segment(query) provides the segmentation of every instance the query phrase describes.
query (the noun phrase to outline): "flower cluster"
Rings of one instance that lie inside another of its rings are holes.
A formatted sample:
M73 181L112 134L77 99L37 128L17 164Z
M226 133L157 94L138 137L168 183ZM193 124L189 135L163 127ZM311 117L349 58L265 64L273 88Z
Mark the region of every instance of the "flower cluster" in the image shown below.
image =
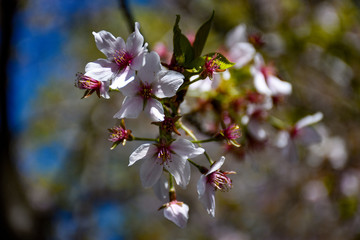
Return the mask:
M97 48L107 57L88 63L85 68L85 73L77 76L75 87L85 90L84 99L95 92L100 97L108 99L112 93L120 92L124 97L121 107L113 117L121 120L121 125L109 129L110 135L109 140L113 143L111 150L120 143L124 146L127 141L149 141L139 146L129 157L129 167L141 160L140 177L143 188L153 188L161 200L166 202L159 208L164 210L164 216L182 228L187 225L189 205L177 200L175 184L185 190L191 178L191 165L202 174L197 184L198 197L210 215L215 217L215 194L216 190L227 191L232 188L232 180L228 177L235 171L224 171L220 169L225 161L224 155L218 161L214 161L200 144L213 141L224 144L227 150L236 153L236 149L244 151L254 143L267 143L269 139L267 127L271 119L270 110L292 92L292 85L278 77L274 66L266 63L256 48L264 44L259 37L247 37L245 25L238 26L228 34L224 53L217 52L201 55L213 20L214 14L198 30L192 43L181 31L179 26L180 16L177 17L174 28L173 52L169 54L164 46L160 55L172 56L170 62L161 62L161 57L156 51L150 51L139 30L140 24L135 22L135 31L131 33L126 42L120 37L115 37L107 31L93 32ZM294 154L290 153L296 139L301 139L308 143L319 142L319 136L308 126L322 119L321 112L298 121L294 126L289 127L280 120L271 125L278 131L276 146L282 149L283 154L292 158ZM132 131L125 127L125 119L138 118L141 112L147 114L159 130L158 136L152 139L134 136ZM209 135L208 139L198 140L194 132L187 126L185 122L204 134ZM249 86L239 87L239 76L250 78L252 82ZM192 159L203 155L209 162L208 166L199 165ZM189 108L185 100L190 97L197 99L195 107ZM231 74L237 71L243 74Z

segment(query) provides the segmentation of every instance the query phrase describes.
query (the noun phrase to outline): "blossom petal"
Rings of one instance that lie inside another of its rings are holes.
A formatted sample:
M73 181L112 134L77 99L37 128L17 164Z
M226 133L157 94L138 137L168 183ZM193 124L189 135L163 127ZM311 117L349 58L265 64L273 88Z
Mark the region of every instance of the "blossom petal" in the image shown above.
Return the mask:
M138 96L133 96L135 97L125 97L124 101L123 101L121 109L112 117L120 119L125 118L137 118L140 113L142 110L143 104L143 100L142 98Z
M158 198L160 200L165 201L163 202L168 202L169 200L169 185L167 180L163 174L162 174L158 181L153 185L153 190L155 194Z
M152 98L147 100L146 106L144 110L146 112L150 115L151 119L155 121L163 121L165 116L164 114L164 110L162 104L157 100Z
M89 62L85 67L85 75L95 79L99 81L110 81L115 73L117 72L118 68L118 66L114 63L106 59L97 59L97 60L93 62Z
M201 201L203 205L206 209L208 213L209 214L213 217L215 217L215 188L210 185L211 184L206 184L206 189L204 193L200 198L200 202Z
M131 67L132 69L137 71L141 69L144 65L145 64L145 60L146 52L143 52L141 53L135 57L134 58L131 63Z
M214 172L215 171L220 169L223 164L225 160L225 158L226 157L222 156L219 161L214 162L211 167L209 171L207 172L206 176Z
M113 59L113 56L116 50L120 50L125 48L125 44L124 40L120 37L116 38L109 32L103 30L97 33L93 31L97 48L102 52L109 58L107 59Z
M227 33L225 43L227 47L227 48L231 48L233 46L237 43L242 42L246 42L247 40L246 25L244 24L240 24L231 30Z
M110 98L108 91L109 93L109 88L110 82L108 81L103 81L102 83L101 81L100 93L101 97L108 99Z
M171 202L169 206L164 209L164 217L173 222L178 226L181 228L185 228L187 224L189 207L185 204L180 202L174 202L176 203Z
M145 158L150 157L156 152L156 148L155 146L150 144L150 143L140 145L130 156L129 159L129 165L127 166L131 166L132 165L139 160L141 160Z
M190 180L190 166L187 160L181 157L176 154L172 154L171 159L166 161L164 165L165 168L172 174L175 179L176 182L180 187L185 188L188 184Z
M321 137L320 135L314 128L310 127L305 127L298 130L295 140L296 139L297 142L299 142L304 145L309 145L321 142Z
M128 83L132 82L135 78L135 70L134 70L129 67L127 67L120 72L116 74L110 87L114 89L120 89L127 85Z
M323 116L324 115L320 112L318 112L312 115L307 116L299 120L295 125L296 128L299 129L304 127L307 126L314 124L322 120Z
M263 94L269 96L273 93L272 92L269 88L267 84L264 75L259 71L257 71L253 73L254 81L254 85L258 93Z
M242 67L248 63L253 59L256 52L256 51L252 44L244 42L238 43L237 43L230 49L229 54L229 59L234 62L235 62L234 68L238 69Z
M140 176L142 184L144 188L152 187L160 178L163 171L163 169L162 160L158 158L154 155L153 157L146 159L142 165L141 164L140 172Z
M157 80L155 83L154 92L154 93L157 97L162 98L170 97L174 96L181 85L183 84L184 80L184 75L178 72L170 70L165 70L158 72L156 76Z
M143 49L144 38L139 31L140 25L137 21L135 24L135 31L128 36L126 43L126 52L130 53L133 56L137 56Z
M146 53L145 61L145 65L138 71L138 75L142 82L150 84L155 81L155 74L161 70L160 58L158 54L155 52L153 51L147 54Z
M254 118L250 118L250 120L248 124L248 128L247 128L251 136L257 140L258 141L263 141L267 138L267 134L263 127L262 128L260 121Z
M134 80L130 82L126 85L124 87L120 88L121 93L125 96L129 96L129 97L137 95L140 89L140 81L136 76Z
M291 94L292 90L292 85L288 82L283 81L276 77L270 75L269 77L268 75L267 82L268 86L272 92L272 95L287 95Z
M206 176L202 174L200 177L200 178L197 183L197 192L199 196L200 199L205 192L206 188Z
M195 157L205 152L205 151L203 148L199 147L195 147L195 145L188 140L187 139L179 138L178 137L171 145L171 149L175 152L180 156L186 159Z

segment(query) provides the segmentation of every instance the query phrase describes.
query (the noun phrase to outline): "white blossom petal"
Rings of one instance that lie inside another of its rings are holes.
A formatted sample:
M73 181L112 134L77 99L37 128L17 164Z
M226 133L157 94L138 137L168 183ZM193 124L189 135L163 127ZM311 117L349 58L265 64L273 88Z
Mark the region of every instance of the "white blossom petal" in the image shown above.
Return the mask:
M110 87L113 89L120 89L127 85L128 83L132 82L135 78L135 70L134 70L129 67L124 68L126 69L121 70L121 72L117 73L116 74Z
M160 178L163 171L162 159L157 158L157 156L153 156L153 157L146 159L141 166L140 171L140 177L143 187L146 188L152 187Z
M260 71L256 71L253 75L254 79L254 85L258 93L263 94L269 96L273 93L272 92L269 88L267 84L264 76Z
M120 89L121 93L125 96L130 96L128 97L134 96L138 94L141 87L140 85L140 81L136 76L134 81L132 81L125 86L121 88Z
M178 137L171 145L171 149L175 152L180 156L186 159L195 157L205 152L205 151L203 148L199 147L195 147L195 145L188 140L187 139L179 138Z
M206 209L208 213L209 214L213 217L215 217L215 188L209 184L206 184L205 190L204 194L200 197L200 201L201 201L203 205Z
M295 125L296 128L299 129L304 127L307 126L314 124L322 120L323 116L324 115L320 112L318 112L312 115L307 116L299 120Z
M164 210L164 217L173 222L178 226L181 228L185 228L187 223L188 217L189 206L184 203L180 202L171 202L168 207L167 206Z
M146 52L143 52L141 53L135 57L134 58L131 63L131 67L132 69L137 71L141 69L144 65L145 64L145 60Z
M172 154L170 159L165 162L164 166L173 176L177 184L178 185L183 188L186 188L190 180L190 166L187 160L181 157L176 154Z
M321 142L321 137L320 135L314 128L310 127L306 127L299 129L296 135L295 140L300 143L304 145L309 145Z
M169 200L169 185L167 180L165 176L162 174L158 181L153 185L153 190L155 194L158 198L158 199L163 201L164 202L168 202Z
M219 161L214 162L211 167L209 171L206 174L206 176L216 171L217 170L219 170L224 163L225 159L225 158L226 157L222 156Z
M184 75L178 72L169 70L165 70L158 72L156 76L157 80L154 84L154 93L157 97L162 98L171 97L175 95L179 87L183 84L184 80Z
M85 67L85 75L90 77L99 81L110 81L115 73L117 72L118 68L118 66L114 63L106 59L97 59L97 60L93 62L89 62Z
M143 108L143 100L142 98L138 96L133 96L135 97L125 97L124 101L123 101L121 109L114 115L114 118L122 119L123 118L137 118Z
M156 148L155 146L150 144L150 143L140 145L130 156L129 159L129 165L127 166L131 166L132 165L139 160L141 160L145 158L148 158L155 154L156 150Z
M252 118L250 118L250 120L248 124L248 130L251 136L258 141L263 141L267 138L267 134L263 127L262 127L260 122L256 119Z
M141 80L142 82L150 84L154 82L155 80L156 73L160 71L161 69L160 57L159 56L156 52L153 51L147 54L146 55L145 60L145 64L138 72L138 76Z
M101 82L100 93L101 97L108 99L110 98L109 93L108 94L109 90L109 85L110 85L109 81L103 81Z
M145 112L149 114L152 120L157 121L163 121L165 116L164 114L164 110L162 105L158 100L150 98L147 101L144 111Z
M106 55L109 60L113 59L113 56L116 50L120 50L125 48L125 44L124 40L120 37L116 38L109 32L103 30L99 32L98 33L94 32L93 33L97 47L100 51Z
M140 32L139 31L140 26L138 22L136 22L135 25L135 31L128 36L126 43L126 52L130 53L132 56L136 56L141 53L144 49L143 48L144 39Z
M240 24L228 32L226 36L225 43L227 47L227 48L231 48L233 46L237 43L242 42L247 42L246 24Z
M283 81L276 77L269 75L267 79L267 84L271 91L272 91L272 95L287 95L291 94L292 90L292 85L288 82Z
M235 63L234 68L238 69L242 67L248 63L253 59L256 52L256 51L252 44L244 42L240 42L242 43L236 43L229 51L229 59L233 62Z
M206 187L206 176L202 174L200 177L200 178L197 183L197 192L199 196L199 198L203 196L202 195L205 193Z

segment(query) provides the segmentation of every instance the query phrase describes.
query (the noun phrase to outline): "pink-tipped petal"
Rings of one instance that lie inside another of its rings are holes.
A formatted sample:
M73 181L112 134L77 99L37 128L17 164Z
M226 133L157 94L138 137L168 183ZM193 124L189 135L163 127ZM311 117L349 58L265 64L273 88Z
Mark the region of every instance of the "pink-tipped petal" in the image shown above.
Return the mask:
M123 118L137 118L140 113L142 110L143 104L143 100L142 98L138 96L133 96L135 97L125 97L121 108L114 116L114 118L122 119Z

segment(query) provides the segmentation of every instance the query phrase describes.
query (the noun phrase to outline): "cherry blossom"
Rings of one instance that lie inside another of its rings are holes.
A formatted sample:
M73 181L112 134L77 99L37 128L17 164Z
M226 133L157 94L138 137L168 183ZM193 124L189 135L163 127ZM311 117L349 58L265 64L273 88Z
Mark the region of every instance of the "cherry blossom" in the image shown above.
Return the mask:
M228 56L230 61L235 62L234 68L238 69L241 68L252 60L256 52L256 51L252 44L247 41L246 26L247 25L241 24L232 29L227 35L226 38L226 45L228 49Z
M189 209L188 205L182 202L175 200L172 201L164 205L164 217L173 222L178 226L181 228L185 228L187 224L187 221L189 217L188 213Z
M135 72L141 68L144 64L145 56L147 52L147 44L144 44L144 39L139 30L140 26L139 23L135 23L135 30L128 38L126 42L120 37L115 38L111 33L103 30L99 32L93 32L93 33L97 47L108 59L99 59L93 62L88 63L85 68L86 74L88 76L101 81L110 81L111 83L110 87L114 89L120 89L135 79Z
M275 71L273 67L265 64L262 56L259 53L254 56L254 65L251 69L251 73L254 78L254 85L257 91L262 94L270 96L287 95L291 94L292 90L292 87L290 83L281 80L275 76Z
M282 149L283 155L293 161L297 161L298 157L296 147L296 143L304 145L310 145L321 141L321 137L317 131L309 125L314 124L318 122L323 118L323 113L319 112L312 115L307 116L297 121L293 127L286 131L287 130L280 131L277 137L276 142L276 146Z
M185 188L189 182L190 178L190 166L187 160L188 158L192 158L204 153L204 149L196 146L188 140L182 138L178 138L170 144L154 144L146 143L137 148L130 156L129 162L129 166L140 160L144 160L140 170L140 176L143 187L152 187L160 178L164 168L173 175L177 184L183 188Z
M141 111L146 111L154 121L163 121L165 116L163 107L161 103L157 98L162 98L171 97L175 95L178 89L183 83L184 76L180 73L170 70L161 70L161 65L159 56L156 52L152 52L146 55L146 63L143 68L140 69L137 74L135 80L119 90L126 96L119 111L114 116L114 118L137 118Z
M104 98L110 98L109 93L108 95L109 87L109 83L105 81L106 82L96 80L84 74L80 73L76 74L77 78L74 85L80 89L86 89L84 96L81 98L86 98L88 97L95 92L96 92L99 98L100 96Z
M199 198L206 209L208 213L215 217L215 190L225 191L229 190L232 186L232 182L230 178L225 175L232 174L236 172L224 172L219 169L223 164L225 160L225 156L222 156L219 161L215 162L211 167L209 171L201 176L197 184L197 191L199 195Z

